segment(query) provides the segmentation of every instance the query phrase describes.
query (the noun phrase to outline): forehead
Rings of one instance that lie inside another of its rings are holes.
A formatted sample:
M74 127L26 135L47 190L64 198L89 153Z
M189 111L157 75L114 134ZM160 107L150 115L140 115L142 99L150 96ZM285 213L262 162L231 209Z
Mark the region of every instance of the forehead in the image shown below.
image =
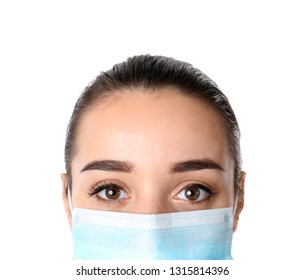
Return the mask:
M84 115L78 129L78 133L76 158L80 161L85 161L110 158L108 159L131 160L141 162L146 158L156 161L178 161L191 158L205 157L220 161L227 155L227 138L224 120L218 111L207 103L194 98L183 95L173 89L161 89L154 92L148 92L139 89L133 92L115 94L96 104Z

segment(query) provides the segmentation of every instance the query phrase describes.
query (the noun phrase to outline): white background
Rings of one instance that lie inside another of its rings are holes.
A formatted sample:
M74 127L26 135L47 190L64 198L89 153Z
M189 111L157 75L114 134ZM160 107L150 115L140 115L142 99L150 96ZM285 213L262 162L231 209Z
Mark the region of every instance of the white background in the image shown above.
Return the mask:
M20 273L26 275L44 264L52 264L55 271L57 263L67 263L71 257L71 235L62 205L60 173L65 171L63 157L66 126L77 98L83 89L100 71L107 70L114 64L134 55L143 54L165 55L189 62L212 78L228 97L235 111L241 128L244 169L247 173L245 207L240 219L239 228L234 236L233 255L235 262L241 262L248 272L248 278L261 267L261 276L299 275L303 258L303 187L303 142L303 93L304 55L303 30L304 22L301 1L80 1L0 1L0 51L0 166L1 182L0 205L0 255L2 268L10 272L10 276Z

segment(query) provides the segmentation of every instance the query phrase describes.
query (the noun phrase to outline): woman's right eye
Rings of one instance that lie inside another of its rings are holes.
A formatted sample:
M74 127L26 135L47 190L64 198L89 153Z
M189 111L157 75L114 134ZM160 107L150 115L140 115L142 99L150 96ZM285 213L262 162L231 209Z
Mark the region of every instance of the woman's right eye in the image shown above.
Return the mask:
M104 183L94 188L92 192L91 191L90 196L96 195L100 198L108 201L113 200L111 201L115 200L122 199L127 197L127 193L119 186L113 183Z

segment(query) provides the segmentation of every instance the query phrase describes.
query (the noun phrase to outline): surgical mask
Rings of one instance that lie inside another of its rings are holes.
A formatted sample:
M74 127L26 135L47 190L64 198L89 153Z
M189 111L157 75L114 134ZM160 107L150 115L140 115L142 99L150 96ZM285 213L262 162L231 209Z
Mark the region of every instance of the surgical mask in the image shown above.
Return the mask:
M131 260L163 260L194 259L198 260L217 259L232 259L231 254L232 232L232 208L226 208L159 214L138 214L73 208L73 225L72 229L74 246L74 259L109 260L122 260L126 259Z

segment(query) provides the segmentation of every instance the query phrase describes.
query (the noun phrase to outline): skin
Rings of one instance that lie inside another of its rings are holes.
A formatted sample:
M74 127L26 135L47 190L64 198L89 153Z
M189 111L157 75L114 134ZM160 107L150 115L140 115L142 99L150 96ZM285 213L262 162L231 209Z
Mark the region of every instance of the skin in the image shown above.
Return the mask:
M176 89L164 88L148 94L146 89L137 89L132 92L126 92L122 95L118 93L94 105L85 115L80 123L76 154L72 160L72 186L71 203L72 207L132 213L152 214L185 211L230 207L234 207L234 230L236 230L240 214L243 208L244 200L243 196L235 198L234 193L234 163L227 147L227 135L222 117L215 109L208 104L193 98L181 95ZM67 175L62 173L63 191L63 199L68 219L72 228L72 221L69 200L66 194L67 184ZM237 185L243 190L244 186L245 173L243 171ZM122 164L118 166L116 161L125 163L127 169L119 170ZM105 165L105 160L111 160L116 162L109 164ZM98 165L95 161L102 161ZM178 164L185 161L184 165Z

